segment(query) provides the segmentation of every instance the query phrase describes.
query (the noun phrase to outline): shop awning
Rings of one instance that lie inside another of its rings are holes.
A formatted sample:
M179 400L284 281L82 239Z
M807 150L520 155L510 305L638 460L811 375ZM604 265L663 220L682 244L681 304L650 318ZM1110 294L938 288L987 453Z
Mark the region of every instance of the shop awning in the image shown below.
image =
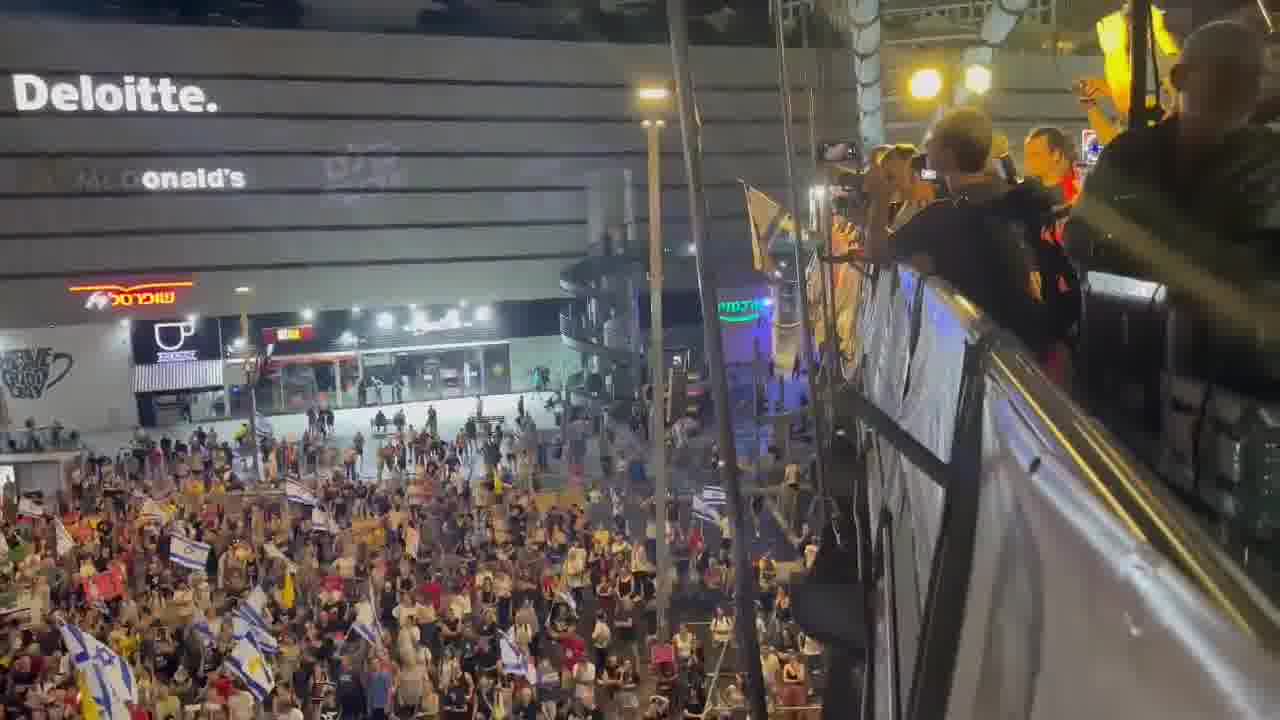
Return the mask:
M160 392L197 389L223 386L223 376L224 364L222 360L199 360L195 361L142 365L134 366L133 392Z

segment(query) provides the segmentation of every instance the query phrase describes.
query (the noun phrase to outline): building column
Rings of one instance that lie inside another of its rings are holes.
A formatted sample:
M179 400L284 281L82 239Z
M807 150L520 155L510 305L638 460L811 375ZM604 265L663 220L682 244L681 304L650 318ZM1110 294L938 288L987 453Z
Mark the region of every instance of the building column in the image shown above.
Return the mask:
M335 376L335 387L336 401L335 406L339 408L343 407L343 391L341 367L341 363L340 359L334 359L333 365Z

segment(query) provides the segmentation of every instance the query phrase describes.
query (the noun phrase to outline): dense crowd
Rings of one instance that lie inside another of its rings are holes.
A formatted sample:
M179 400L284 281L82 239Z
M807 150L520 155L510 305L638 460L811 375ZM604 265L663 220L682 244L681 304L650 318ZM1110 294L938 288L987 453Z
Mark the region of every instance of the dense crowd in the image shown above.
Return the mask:
M742 711L742 681L732 672L712 680L723 649L732 644L730 532L672 509L666 538L677 561L672 581L678 597L697 599L710 617L683 616L670 643L657 642L655 518L639 440L606 422L599 433L585 418L568 423L562 447L570 482L559 490L540 490L549 452L524 413L510 429L480 416L469 418L456 438L441 438L433 411L418 430L399 413L372 434L378 473L364 472L365 441L361 433L342 448L320 412L301 438L263 442L262 483L252 483L252 462L203 428L181 442L138 435L136 451L85 463L58 497L7 503L5 533L10 642L0 653L3 716L47 718L110 716L85 704L85 687L60 633L70 626L103 642L130 665L137 684L136 720L204 718L215 720L421 717L547 720L625 717L714 717ZM807 705L810 671L820 650L791 624L789 600L767 556L753 568L763 593L757 625L768 641L764 661L774 703L791 707ZM235 672L239 644L248 637L263 657L267 676ZM602 475L586 480L586 442L599 443ZM685 620L708 626L696 633Z

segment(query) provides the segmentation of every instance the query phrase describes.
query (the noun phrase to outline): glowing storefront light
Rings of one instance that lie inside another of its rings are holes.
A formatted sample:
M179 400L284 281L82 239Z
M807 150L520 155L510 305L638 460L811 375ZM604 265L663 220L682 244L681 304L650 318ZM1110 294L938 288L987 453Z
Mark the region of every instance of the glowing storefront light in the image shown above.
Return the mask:
M718 305L718 316L721 321L728 324L740 324L754 322L759 319L766 310L772 303L769 298L760 299L721 301Z
M102 310L137 306L174 305L177 301L177 290L194 287L194 281L175 281L148 283L129 286L114 284L82 285L67 288L71 294L86 294L85 309Z
M218 105L210 100L205 90L198 86L181 84L168 77L124 75L119 82L104 82L86 74L79 75L74 82L51 81L36 74L14 72L11 77L15 108L19 112L40 112L51 108L57 112L154 113L184 113L197 114L218 112Z

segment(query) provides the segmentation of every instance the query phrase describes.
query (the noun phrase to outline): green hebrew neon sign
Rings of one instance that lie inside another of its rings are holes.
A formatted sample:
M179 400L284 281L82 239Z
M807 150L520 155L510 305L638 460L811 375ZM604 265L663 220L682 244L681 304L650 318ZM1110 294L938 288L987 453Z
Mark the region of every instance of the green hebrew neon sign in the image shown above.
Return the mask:
M754 322L759 319L765 308L769 304L767 300L745 300L721 301L718 305L718 316L721 321L728 324L740 324Z

